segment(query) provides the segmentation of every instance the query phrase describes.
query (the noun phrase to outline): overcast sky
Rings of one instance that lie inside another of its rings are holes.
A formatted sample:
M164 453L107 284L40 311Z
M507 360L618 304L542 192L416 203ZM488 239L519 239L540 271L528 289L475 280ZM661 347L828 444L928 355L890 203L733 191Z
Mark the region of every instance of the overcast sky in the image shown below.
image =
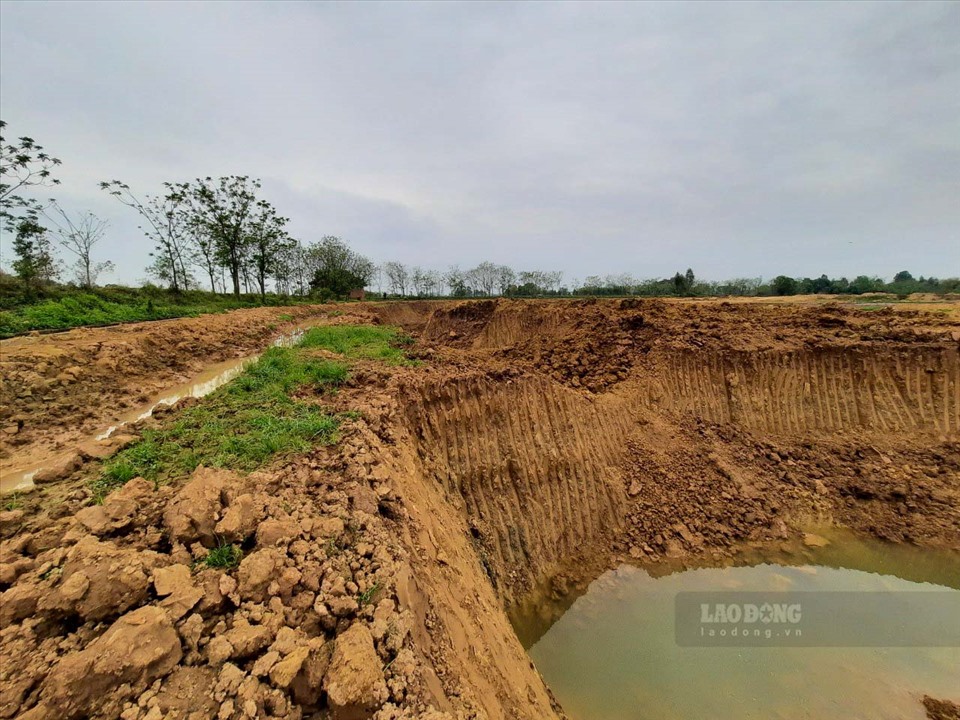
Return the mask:
M892 274L901 269L936 276L960 275L960 3L441 3L13 2L0 2L0 108L8 136L30 135L63 161L54 195L70 210L91 209L112 223L99 253L118 264L117 281L143 279L150 244L138 234L134 213L98 189L98 180L119 178L141 193L158 192L161 182L230 174L253 174L302 241L338 234L371 258L442 268L488 260L522 269L559 269L570 279L625 271L642 278L664 276L692 265L699 277ZM4 239L3 264L9 266L9 238Z

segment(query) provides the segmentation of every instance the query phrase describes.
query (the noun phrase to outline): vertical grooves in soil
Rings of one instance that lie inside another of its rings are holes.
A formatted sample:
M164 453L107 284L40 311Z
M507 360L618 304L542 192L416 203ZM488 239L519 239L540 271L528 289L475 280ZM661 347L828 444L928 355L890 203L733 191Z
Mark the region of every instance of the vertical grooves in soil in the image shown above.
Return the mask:
M519 591L571 561L587 546L614 533L622 526L625 506L622 485L615 468L623 458L631 425L626 401L618 398L602 398L595 401L543 378L521 378L505 383L481 375L467 379L422 387L406 406L423 473L443 486L456 506L461 507L486 556L485 563L502 598L507 602Z
M786 354L728 353L708 357L683 352L666 358L663 373L645 378L644 403L677 412L691 412L713 423L733 423L747 430L765 434L801 434L858 429L897 433L922 431L951 435L960 432L960 363L956 349L932 348L920 350L876 353L839 349L795 352Z

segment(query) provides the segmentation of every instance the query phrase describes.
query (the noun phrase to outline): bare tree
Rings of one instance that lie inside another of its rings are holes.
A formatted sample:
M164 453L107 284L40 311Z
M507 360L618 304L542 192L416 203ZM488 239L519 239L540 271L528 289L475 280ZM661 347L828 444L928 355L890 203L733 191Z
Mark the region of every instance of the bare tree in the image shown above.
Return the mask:
M404 264L397 262L387 262L383 264L383 270L394 293L400 294L401 296L405 296L409 281L409 272Z
M545 273L544 274L544 284L547 289L554 292L558 291L562 282L563 276L563 271L550 271Z
M50 201L50 213L44 208L43 215L54 225L53 232L61 246L77 257L77 274L81 285L87 289L92 288L99 275L114 268L113 262L108 261L94 262L91 257L93 248L102 238L109 223L99 218L91 212L86 212L72 218L56 201Z
M410 277L414 292L418 297L423 296L426 292L426 286L428 282L427 272L421 266L414 266L411 270Z
M309 277L304 249L299 241L291 239L280 249L275 258L273 274L276 289L283 294L307 295Z
M208 276L212 293L218 293L217 276L223 268L217 257L215 244L212 237L204 233L194 231L190 235L194 251L192 257L194 263L203 269Z
M475 282L476 288L481 291L484 295L491 296L497 284L499 275L499 267L490 262L483 262L468 272Z
M458 297L462 297L469 294L469 289L467 283L467 278L457 265L452 265L444 275L445 282L451 294Z
M426 271L425 284L425 293L428 295L434 296L441 293L443 279L443 275L439 271L433 270Z
M496 284L500 295L505 295L510 287L516 284L516 273L508 266L502 265L497 267Z

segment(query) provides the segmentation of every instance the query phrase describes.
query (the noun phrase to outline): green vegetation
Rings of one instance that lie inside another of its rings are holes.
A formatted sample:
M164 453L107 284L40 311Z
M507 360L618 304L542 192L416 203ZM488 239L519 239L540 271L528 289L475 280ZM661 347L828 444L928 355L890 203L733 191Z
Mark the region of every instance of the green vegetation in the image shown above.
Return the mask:
M15 510L21 508L23 505L23 499L21 494L19 491L15 491L6 497L2 506L4 510L9 511Z
M204 398L201 402L178 413L159 426L145 430L139 441L107 460L100 476L91 484L98 501L115 488L138 476L159 483L191 473L199 465L249 471L263 465L276 455L304 451L314 445L335 443L340 422L357 414L349 412L334 416L315 403L296 397L298 391L307 388L331 390L344 383L348 375L347 363L319 358L313 349L326 348L349 358L377 359L392 364L410 363L397 345L410 342L408 338L390 327L335 326L309 330L297 346L292 348L272 347L235 379Z
M393 365L412 364L405 356L401 346L409 345L413 339L392 327L378 326L358 326L338 325L312 328L306 332L301 342L301 346L307 348L323 348L350 358L374 359L381 360Z
M161 483L171 477L188 474L201 465L248 471L260 466L277 454L304 451L316 444L329 444L336 440L339 420L316 404L291 397L301 387L334 388L347 378L346 365L312 357L305 349L273 347L233 381L208 396L200 403L186 409L160 427L146 430L139 441L107 461L102 474L94 483L94 492L99 498L137 475Z
M370 603L375 595L381 589L381 584L378 580L370 587L359 595L359 605L362 607Z
M91 326L181 317L189 317L247 307L292 305L297 299L268 294L264 300L255 295L244 295L239 298L198 291L175 293L155 287L131 288L112 286L85 291L63 286L46 286L44 291L47 296L27 303L19 293L19 288L6 277L0 283L0 337L8 337L34 330L60 330L83 326ZM293 319L287 314L277 319Z
M228 569L238 567L243 557L243 552L238 546L231 544L225 544L221 542L217 547L210 550L197 564L210 568Z

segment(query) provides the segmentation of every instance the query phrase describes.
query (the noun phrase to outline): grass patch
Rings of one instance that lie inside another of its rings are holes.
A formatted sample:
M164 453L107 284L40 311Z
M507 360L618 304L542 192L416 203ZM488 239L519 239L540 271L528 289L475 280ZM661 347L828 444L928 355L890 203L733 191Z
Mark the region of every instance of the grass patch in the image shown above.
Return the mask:
M54 296L27 302L18 297L0 296L0 339L35 330L61 330L77 327L195 316L246 307L269 306L284 306L309 300L270 295L263 299L254 295L235 296L198 291L174 293L154 288L126 288L113 286L86 291L66 288L54 288ZM293 315L286 313L279 316L282 321L293 320Z
M312 328L304 334L301 346L308 348L323 348L350 358L381 360L393 365L411 365L416 363L406 358L403 348L413 343L413 339L396 328L383 326L364 326L338 325Z
M211 568L229 569L237 567L240 563L243 557L243 553L240 547L232 544L225 544L221 543L215 548L210 550L202 559L198 560L196 564Z
M392 327L337 326L310 329L295 347L272 347L237 377L196 404L172 416L161 425L144 431L139 441L107 460L99 477L90 484L98 503L113 489L138 476L159 483L190 474L200 465L248 472L268 463L275 455L304 452L314 445L335 443L341 419L360 417L357 413L330 415L316 404L295 398L295 393L302 388L333 389L345 382L349 374L345 363L315 357L309 350L324 347L348 358L378 359L393 365L414 363L405 357L401 347L413 341Z
M199 465L250 471L264 464L277 454L307 451L312 445L333 443L336 439L340 420L315 404L293 398L291 394L302 387L329 388L340 384L347 378L347 369L343 364L310 357L299 349L274 347L268 350L236 379L207 396L201 403L185 409L160 427L145 430L140 440L107 461L101 475L93 484L94 495L100 499L114 488L137 476L160 483L176 476L188 475Z

